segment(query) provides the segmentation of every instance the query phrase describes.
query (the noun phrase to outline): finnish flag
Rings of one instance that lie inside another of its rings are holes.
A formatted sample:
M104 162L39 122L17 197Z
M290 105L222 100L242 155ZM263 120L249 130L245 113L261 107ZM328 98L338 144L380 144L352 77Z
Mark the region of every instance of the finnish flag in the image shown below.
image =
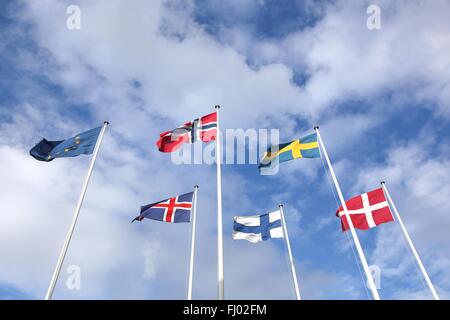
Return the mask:
M271 238L283 238L283 231L281 223L281 213L279 210L274 212L262 215L248 216L238 216L234 217L233 236L232 234L234 240L246 240L255 243L262 241L265 241Z

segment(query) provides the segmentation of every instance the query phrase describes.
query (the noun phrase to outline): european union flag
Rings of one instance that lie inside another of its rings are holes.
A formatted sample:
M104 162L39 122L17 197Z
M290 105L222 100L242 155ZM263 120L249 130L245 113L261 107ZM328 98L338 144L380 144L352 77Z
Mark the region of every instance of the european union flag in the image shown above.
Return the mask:
M65 140L57 141L50 141L43 139L30 150L30 155L40 161L49 162L56 158L65 157L75 157L82 154L92 154L99 135L101 131L102 127L98 127L79 134L74 137Z
M272 146L268 149L260 163L259 168L270 167L274 163L276 164L295 159L302 158L320 158L319 146L317 139L317 134L315 133L293 141L288 143L280 144L277 146Z

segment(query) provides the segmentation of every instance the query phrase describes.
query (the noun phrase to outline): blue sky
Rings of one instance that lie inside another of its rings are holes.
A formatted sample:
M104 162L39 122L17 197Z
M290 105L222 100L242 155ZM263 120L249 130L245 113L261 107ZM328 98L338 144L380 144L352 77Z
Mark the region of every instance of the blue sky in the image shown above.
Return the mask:
M173 165L169 155L159 153L154 144L160 132L212 111L215 104L222 105L221 128L279 128L281 141L288 141L310 132L318 123L346 198L380 187L378 182L385 180L439 294L448 299L450 287L447 202L450 196L449 135L450 107L448 13L450 7L447 1L434 0L425 6L421 1L376 1L382 11L382 29L370 32L366 25L368 3L348 1L188 1L66 1L21 1L0 4L0 163L0 199L3 207L0 216L0 299L43 299L90 160L85 156L39 164L27 152L40 138L61 139L101 124L107 118L110 123L55 295L59 299L185 299L190 226L148 222L129 224L141 205L191 190L194 184L200 184L194 299L216 299L216 181L214 165ZM284 163L276 176L260 176L255 165L223 165L223 195L226 297L232 299L294 299L283 241L276 240L255 245L231 240L232 216L269 212L283 202L302 294L305 299L369 299L351 244L334 214L338 208L320 159L304 159ZM358 233L369 263L381 267L381 298L386 299L427 299L431 297L409 252L397 222ZM79 4L82 14L81 30L66 29L67 5ZM68 265L81 267L81 290L69 290L65 285Z

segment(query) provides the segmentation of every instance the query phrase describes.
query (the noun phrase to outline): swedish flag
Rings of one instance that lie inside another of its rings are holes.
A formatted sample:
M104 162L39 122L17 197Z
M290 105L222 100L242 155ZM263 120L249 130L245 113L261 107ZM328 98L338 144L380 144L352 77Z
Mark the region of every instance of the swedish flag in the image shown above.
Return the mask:
M55 141L50 141L43 139L30 150L30 155L34 157L36 160L48 162L60 157L75 157L82 154L92 154L102 127L98 127L79 134L74 137L65 140Z
M260 163L259 168L270 167L275 164L284 162L295 159L302 158L320 158L320 154L319 147L317 139L317 134L315 133L304 137L300 139L295 140L288 143L280 144L276 146L272 146L268 149Z

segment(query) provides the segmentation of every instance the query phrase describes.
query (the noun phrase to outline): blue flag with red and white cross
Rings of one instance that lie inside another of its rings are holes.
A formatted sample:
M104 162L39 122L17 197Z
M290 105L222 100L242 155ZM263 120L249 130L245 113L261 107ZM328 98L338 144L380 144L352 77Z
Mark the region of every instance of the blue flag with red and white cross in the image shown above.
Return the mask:
M141 221L145 218L172 223L189 223L191 219L190 217L192 208L193 196L194 192L191 192L157 202L146 205L141 207L140 215L131 222L137 221L135 220Z

